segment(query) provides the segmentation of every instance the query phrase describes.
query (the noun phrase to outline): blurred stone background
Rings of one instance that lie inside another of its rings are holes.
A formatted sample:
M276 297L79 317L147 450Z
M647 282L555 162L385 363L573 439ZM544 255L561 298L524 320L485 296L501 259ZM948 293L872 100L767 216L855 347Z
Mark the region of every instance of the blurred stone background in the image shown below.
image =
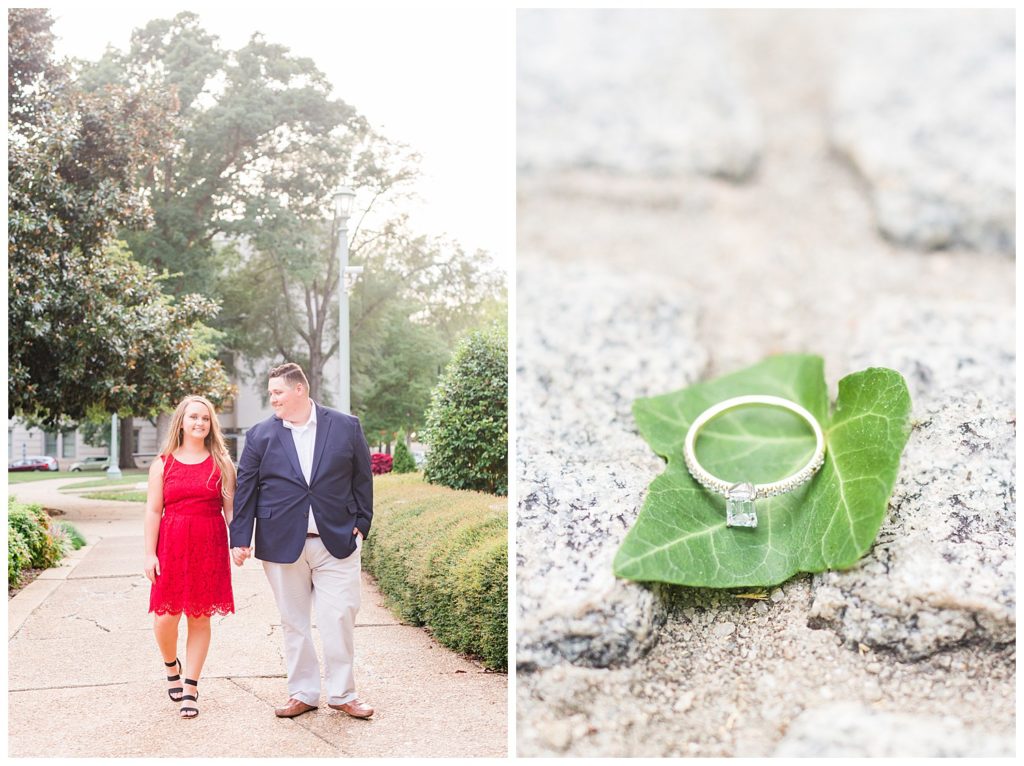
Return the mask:
M518 15L517 538L517 750L523 756L1013 755L1015 721L1015 409L1014 404L1015 110L1014 15L1008 11L520 11ZM639 437L629 411L633 400L726 373L784 351L822 354L833 397L839 377L867 366L889 366L905 375L914 400L914 427L885 523L873 550L851 571L799 576L753 600L734 593L631 584L611 577L611 560L662 464Z

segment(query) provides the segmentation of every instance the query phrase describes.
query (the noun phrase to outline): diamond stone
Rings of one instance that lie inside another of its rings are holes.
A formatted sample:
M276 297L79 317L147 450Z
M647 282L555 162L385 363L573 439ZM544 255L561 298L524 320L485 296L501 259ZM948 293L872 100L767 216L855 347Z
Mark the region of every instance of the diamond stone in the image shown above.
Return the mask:
M754 486L747 482L734 484L728 491L726 504L727 516L727 526L757 527L757 520L754 503L755 491Z

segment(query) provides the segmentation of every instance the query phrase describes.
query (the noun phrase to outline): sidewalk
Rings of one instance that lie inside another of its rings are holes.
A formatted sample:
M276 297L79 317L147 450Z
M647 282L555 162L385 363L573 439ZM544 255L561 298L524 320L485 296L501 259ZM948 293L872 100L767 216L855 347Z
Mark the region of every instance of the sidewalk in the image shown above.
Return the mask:
M199 718L179 721L176 705L167 698L148 608L149 584L141 572L143 504L92 501L56 492L68 479L12 485L8 490L20 500L60 509L83 533L90 544L42 575L9 601L9 757L51 756L167 756L504 757L507 752L507 675L487 673L479 666L436 644L423 629L404 625L384 607L375 583L364 573L362 599L356 633L356 677L360 696L378 711L369 721L356 720L325 706L295 719L276 719L272 709L287 699L280 619L260 563L252 559L232 570L236 614L212 618L212 643L199 686ZM184 630L180 631L179 656L185 658Z

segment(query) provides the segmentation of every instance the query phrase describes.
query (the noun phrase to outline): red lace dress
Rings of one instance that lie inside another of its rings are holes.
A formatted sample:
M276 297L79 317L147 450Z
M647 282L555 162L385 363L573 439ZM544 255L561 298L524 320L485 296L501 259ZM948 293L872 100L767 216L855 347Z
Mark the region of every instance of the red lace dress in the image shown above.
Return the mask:
M220 472L210 457L198 464L185 464L168 455L164 460L163 495L164 509L159 530L157 549L160 572L151 588L149 611L159 614L175 614L183 612L192 617L234 613L230 571L230 558L225 520L222 514Z

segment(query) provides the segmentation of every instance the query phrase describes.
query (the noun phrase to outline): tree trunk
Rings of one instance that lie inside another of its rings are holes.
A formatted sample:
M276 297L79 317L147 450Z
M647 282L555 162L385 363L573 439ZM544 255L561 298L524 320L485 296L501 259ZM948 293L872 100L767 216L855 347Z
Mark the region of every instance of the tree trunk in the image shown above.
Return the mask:
M133 417L120 418L119 449L119 467L122 469L132 469L137 468L133 455Z
M321 357L321 351L319 345L314 344L309 347L309 363L308 378L310 385L310 397L319 403L326 404L323 398L323 363ZM331 402L332 407L337 403Z

